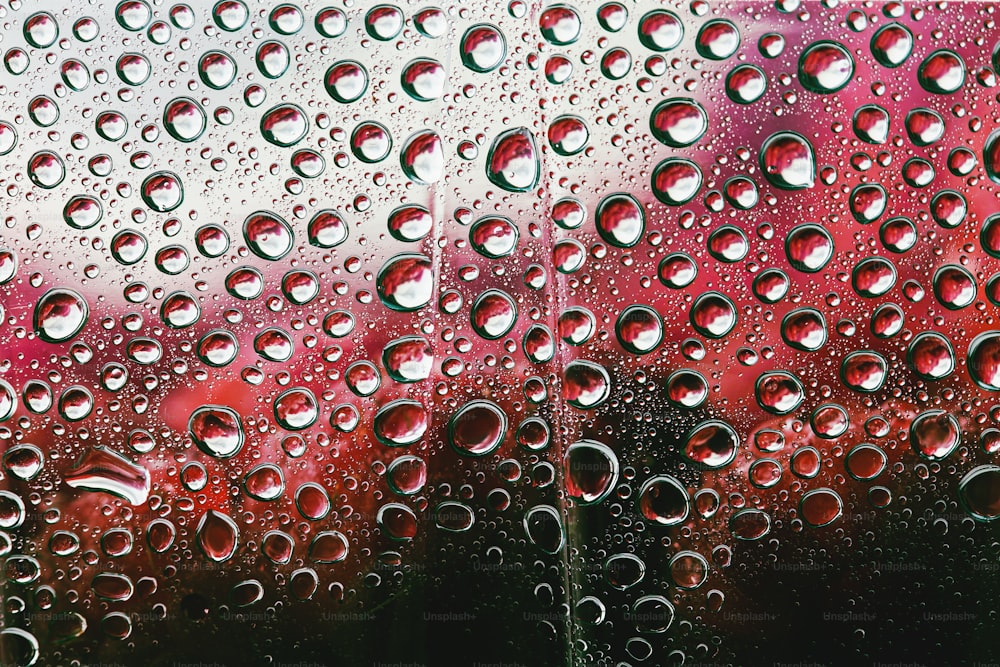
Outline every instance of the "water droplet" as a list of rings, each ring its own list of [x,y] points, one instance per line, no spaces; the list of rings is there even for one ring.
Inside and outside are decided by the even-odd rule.
[[[315,397],[310,390],[302,387],[298,387],[287,390],[278,396],[274,402],[274,414],[278,424],[282,428],[292,431],[306,429],[316,421],[319,415],[319,406]]]
[[[474,400],[461,407],[451,418],[448,427],[448,435],[450,443],[458,453],[468,456],[484,456],[491,453],[501,445],[507,429],[507,416],[497,404],[486,400]]]
[[[886,294],[896,283],[897,274],[894,264],[887,259],[879,257],[870,257],[858,263],[852,273],[852,286],[857,294],[865,298],[874,298]]]
[[[343,104],[348,104],[356,101],[362,97],[367,90],[369,81],[367,70],[358,62],[347,60],[335,63],[327,70],[324,81],[327,92],[336,101]]]
[[[866,481],[873,479],[882,473],[886,466],[888,459],[884,451],[877,446],[867,443],[862,443],[851,449],[845,460],[845,466],[851,476],[855,479]]]
[[[540,175],[540,168],[537,149],[534,137],[528,129],[522,127],[505,131],[496,138],[492,145],[487,158],[486,173],[491,182],[501,188],[510,192],[526,192],[535,188],[538,183]]]
[[[294,235],[290,226],[284,219],[269,211],[259,211],[248,216],[244,223],[243,232],[246,243],[253,253],[265,260],[276,261],[285,256],[293,247]]]
[[[229,517],[211,508],[201,518],[197,526],[195,539],[204,556],[214,562],[224,562],[230,559],[236,552],[239,542],[239,530],[237,524]]]
[[[683,23],[677,15],[666,10],[657,9],[646,13],[640,20],[638,26],[638,37],[643,46],[654,51],[663,52],[671,50],[680,45],[684,34],[684,28]]]
[[[347,556],[349,549],[348,539],[338,531],[324,531],[317,534],[312,541],[309,548],[309,557],[313,562],[321,564],[330,564],[343,561]]]
[[[581,505],[590,505],[599,503],[610,494],[618,480],[619,468],[618,459],[613,450],[604,444],[593,440],[581,440],[572,444],[567,448],[564,458],[566,493]]]
[[[418,101],[428,101],[440,98],[444,93],[447,81],[447,73],[441,63],[431,58],[418,58],[409,62],[403,69],[401,75],[401,84],[404,90],[409,96]]]
[[[681,158],[669,158],[659,163],[653,171],[651,178],[651,186],[654,194],[659,201],[669,206],[680,206],[692,200],[697,194],[701,187],[703,180],[703,175],[697,164],[689,160]]]
[[[763,144],[760,151],[760,166],[767,180],[775,187],[786,190],[797,190],[813,187],[816,176],[816,168],[813,148],[806,138],[793,132],[779,132],[770,136]]]
[[[315,26],[318,32],[325,37],[330,38],[335,38],[341,36],[346,31],[348,20],[344,12],[338,8],[330,7],[326,7],[317,12],[315,20]]]
[[[941,49],[929,54],[920,65],[917,71],[917,76],[920,86],[928,92],[936,94],[948,94],[953,93],[961,89],[965,82],[966,74],[966,68],[964,60],[955,52],[945,49]]]
[[[622,311],[616,323],[616,335],[620,345],[627,351],[633,354],[646,354],[653,351],[662,343],[664,333],[662,320],[659,314],[649,306],[639,305],[632,305]]]
[[[381,385],[381,376],[376,366],[372,363],[366,360],[361,360],[350,365],[345,372],[344,377],[346,383],[349,389],[356,395],[362,397],[372,395]]]
[[[960,481],[958,487],[958,494],[960,502],[964,510],[977,521],[986,522],[991,522],[1000,517],[1000,467],[993,465],[980,465],[968,472]]]
[[[233,457],[242,449],[245,437],[238,413],[231,408],[215,405],[208,405],[197,408],[192,414],[188,423],[188,427],[192,440],[201,451],[210,456],[221,459]]]
[[[394,39],[401,31],[405,20],[403,13],[398,7],[391,5],[377,5],[369,10],[366,14],[364,23],[367,33],[372,37],[380,41],[388,41]]]
[[[460,44],[460,54],[463,65],[474,72],[481,73],[490,72],[500,66],[506,57],[506,41],[501,31],[495,26],[488,24],[479,24],[469,28],[462,37]]]
[[[589,139],[589,129],[584,119],[578,116],[570,115],[565,115],[554,119],[549,126],[547,134],[551,147],[558,155],[565,156],[576,155],[585,148]]]
[[[888,196],[884,187],[878,184],[863,184],[855,187],[852,191],[850,197],[850,205],[852,214],[857,221],[862,224],[868,224],[877,220],[885,212],[888,202]]]
[[[960,444],[962,432],[957,420],[954,416],[942,410],[928,410],[916,416],[912,421],[910,425],[909,439],[911,446],[916,453],[927,460],[936,461],[942,460],[949,456]]]
[[[859,106],[853,117],[853,129],[856,136],[864,142],[877,145],[886,143],[888,140],[890,125],[889,113],[881,106],[873,104]]]
[[[119,78],[126,84],[132,86],[139,86],[146,82],[152,73],[152,67],[149,61],[144,55],[137,53],[124,53],[118,59],[116,65],[116,72]]]
[[[209,51],[200,56],[198,68],[199,75],[203,83],[210,88],[217,90],[222,90],[228,87],[235,79],[238,71],[236,63],[229,54],[222,51]]]
[[[513,298],[501,290],[492,289],[486,291],[479,295],[473,304],[470,313],[470,321],[475,332],[481,337],[488,340],[496,340],[508,334],[513,328],[517,321],[517,308]]]
[[[719,469],[727,466],[735,459],[740,441],[736,431],[728,424],[720,420],[709,420],[698,425],[687,434],[684,439],[684,455],[690,461],[707,469]]]
[[[237,339],[231,332],[220,329],[216,329],[208,332],[199,340],[196,349],[199,359],[208,366],[219,368],[226,366],[234,361],[239,351],[239,345]]]
[[[687,255],[683,253],[672,253],[662,259],[658,266],[658,278],[663,285],[675,289],[681,289],[691,284],[697,276],[698,270],[694,261]]]
[[[275,40],[270,40],[261,43],[256,52],[256,60],[257,68],[264,77],[270,79],[278,79],[286,73],[291,60],[291,55],[288,49],[282,42]]]
[[[240,0],[221,0],[215,4],[212,13],[213,19],[218,27],[227,32],[234,32],[240,30],[246,23],[249,17],[249,11],[246,5]]]
[[[416,515],[410,508],[399,503],[387,503],[380,508],[376,516],[376,520],[379,526],[390,539],[398,541],[410,541],[416,536],[418,528]]]
[[[409,455],[399,457],[391,462],[387,469],[386,475],[390,488],[395,492],[402,495],[412,495],[420,492],[426,483],[427,475],[427,466],[423,459],[416,456]]]
[[[710,338],[724,338],[737,324],[737,312],[734,303],[726,296],[718,292],[710,291],[697,296],[690,309],[690,322],[697,332],[703,336]]]
[[[425,434],[429,425],[430,418],[426,410],[420,402],[410,399],[398,399],[383,406],[375,415],[373,421],[373,430],[376,437],[382,444],[393,447],[401,447],[416,443],[421,440]]]
[[[732,534],[739,540],[748,541],[761,539],[771,531],[771,518],[766,512],[756,509],[744,509],[737,512],[730,518],[729,527]]]
[[[942,139],[945,131],[945,124],[941,115],[931,109],[917,108],[908,112],[904,120],[904,124],[908,137],[913,144],[920,147],[931,145]]]
[[[755,395],[758,405],[767,412],[778,415],[788,414],[795,411],[802,403],[805,397],[805,390],[801,382],[793,375],[785,371],[772,371],[763,373],[759,376],[755,386]]]
[[[418,205],[407,205],[396,209],[389,215],[387,225],[390,233],[394,239],[405,242],[414,242],[422,239],[433,229],[433,219],[430,213],[425,207]]]
[[[644,210],[637,200],[630,195],[623,193],[618,193],[603,198],[597,208],[595,215],[596,228],[602,239],[616,247],[625,248],[635,246],[642,238],[646,229],[646,222]]]
[[[870,45],[871,52],[877,62],[885,67],[891,68],[900,67],[911,55],[914,43],[913,34],[908,28],[898,23],[889,23],[881,28],[873,35]]]
[[[33,327],[43,341],[51,343],[63,342],[76,336],[86,325],[89,315],[89,308],[87,302],[78,292],[65,288],[56,288],[48,291],[37,301],[34,311]]]
[[[808,525],[815,528],[823,527],[831,524],[841,517],[843,513],[843,502],[838,493],[830,488],[818,488],[805,493],[799,503],[799,513],[804,522]]]
[[[713,19],[705,23],[700,29],[695,42],[696,51],[703,57],[713,60],[725,60],[737,52],[741,43],[741,38],[739,30],[733,22],[723,19]]]
[[[636,555],[629,553],[619,553],[609,557],[604,565],[605,578],[612,587],[619,590],[626,590],[640,583],[644,578],[646,571],[646,564]]]
[[[819,311],[811,308],[800,308],[790,312],[783,318],[781,326],[781,335],[786,344],[794,349],[811,352],[821,349],[827,341],[827,325],[824,317]]]
[[[245,492],[253,499],[266,502],[276,500],[283,495],[285,488],[285,482],[283,473],[277,465],[269,463],[265,463],[257,466],[247,473],[243,482]]]
[[[396,382],[409,383],[420,382],[429,378],[433,368],[434,358],[430,343],[424,338],[420,336],[406,336],[390,342],[385,346],[382,355],[383,364],[390,377]]]
[[[969,271],[959,265],[949,264],[939,267],[935,272],[932,280],[934,294],[939,303],[950,310],[959,310],[970,305],[975,301],[978,291],[975,279]]]
[[[427,305],[433,296],[434,282],[431,260],[424,255],[412,253],[404,253],[389,259],[380,269],[376,282],[378,295],[383,305],[392,310],[399,311],[415,311]]]
[[[88,449],[83,453],[74,466],[63,478],[67,485],[75,489],[90,491],[106,492],[126,500],[133,505],[140,505],[146,502],[150,489],[150,476],[148,471],[143,467],[133,463],[122,455],[103,446],[98,445]]]
[[[284,103],[273,107],[262,115],[260,126],[261,134],[265,140],[279,147],[288,147],[296,144],[304,138],[308,132],[309,126],[308,118],[303,110],[294,104]]]
[[[34,184],[45,189],[52,189],[59,185],[65,178],[65,166],[61,158],[54,152],[47,150],[37,151],[28,161],[28,175]]]
[[[564,369],[564,378],[563,395],[565,399],[571,406],[584,410],[593,408],[604,402],[610,394],[611,381],[607,371],[601,366],[593,362],[582,360],[575,360],[568,363]]]
[[[470,529],[475,523],[475,515],[472,509],[466,505],[453,501],[446,501],[439,504],[435,509],[434,513],[435,525],[440,529],[450,532],[464,532]]]
[[[687,491],[683,484],[675,478],[668,475],[659,475],[651,478],[644,483],[638,495],[638,508],[643,517],[661,526],[672,526],[685,522],[689,516],[691,502]]]
[[[25,519],[25,507],[23,502],[20,497],[9,491],[5,490],[0,490],[0,528],[6,530],[16,528],[22,525]]]
[[[444,172],[445,160],[440,136],[432,130],[420,130],[409,137],[405,142],[400,154],[400,163],[404,173],[413,182],[424,185],[429,185],[438,181],[442,178]]]
[[[163,116],[164,127],[171,136],[180,141],[191,142],[200,138],[206,129],[207,119],[206,113],[199,103],[189,98],[181,97],[173,100],[166,105]]]
[[[561,550],[565,542],[565,536],[558,510],[548,505],[538,505],[527,511],[523,521],[525,532],[532,543],[545,553],[556,554]]]
[[[873,351],[864,350],[853,352],[845,356],[841,363],[840,376],[846,387],[854,391],[865,393],[872,393],[880,390],[885,381],[888,370],[887,362],[883,356]]]
[[[752,104],[760,99],[767,90],[768,82],[765,72],[755,65],[745,64],[733,68],[726,77],[726,93],[730,100],[739,104]]]

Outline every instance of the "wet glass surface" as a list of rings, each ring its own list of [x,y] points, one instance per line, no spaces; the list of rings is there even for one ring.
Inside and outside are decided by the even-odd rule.
[[[995,660],[1000,565],[994,521],[1000,516],[1000,243],[996,4],[985,2],[554,2],[428,3],[195,1],[10,2],[0,7],[0,455],[1,663],[8,665],[413,665],[847,665],[988,664]]]

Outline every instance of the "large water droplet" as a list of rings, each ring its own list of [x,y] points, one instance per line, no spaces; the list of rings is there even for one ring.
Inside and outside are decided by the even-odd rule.
[[[825,228],[816,224],[804,224],[793,228],[786,237],[785,245],[786,255],[792,268],[807,273],[815,273],[821,271],[833,257],[834,251],[834,239]]]
[[[247,473],[243,482],[245,492],[253,499],[266,502],[272,501],[281,497],[284,492],[285,486],[284,476],[281,469],[277,465],[270,463],[265,463],[257,466]]]
[[[244,238],[250,250],[259,257],[266,260],[276,261],[284,257],[292,248],[294,240],[294,235],[291,227],[284,219],[269,211],[259,211],[248,216],[244,223],[243,230]]]
[[[388,446],[397,447],[405,446],[418,442],[426,433],[430,419],[426,409],[420,402],[410,399],[398,399],[383,406],[375,415],[373,421],[373,430],[376,437],[380,442]]]
[[[708,469],[719,469],[727,466],[735,459],[740,441],[736,431],[726,422],[719,420],[709,420],[698,425],[687,434],[684,439],[684,455],[690,461]]]
[[[211,508],[202,516],[197,527],[195,540],[204,555],[213,562],[224,562],[230,559],[236,552],[239,542],[239,530],[237,524],[229,517]]]
[[[666,10],[658,9],[646,13],[640,20],[638,26],[638,37],[643,46],[652,50],[662,52],[671,50],[680,45],[684,34],[684,24],[676,14]]]
[[[883,356],[873,351],[863,350],[850,353],[845,356],[841,363],[840,374],[842,380],[849,389],[864,393],[877,392],[885,382],[888,370],[887,362]]]
[[[487,73],[499,67],[506,57],[506,41],[501,31],[493,25],[485,24],[481,24],[470,27],[463,36],[460,43],[460,52],[462,63],[470,70],[480,73]]]
[[[718,292],[710,291],[697,296],[692,305],[689,316],[691,324],[699,334],[709,338],[724,338],[737,324],[737,312],[734,303],[726,296]]]
[[[163,115],[164,126],[170,135],[183,142],[191,142],[200,138],[204,132],[207,122],[206,113],[199,103],[189,98],[181,97],[173,100],[165,107]]]
[[[566,401],[572,406],[584,410],[593,408],[604,402],[610,394],[611,384],[610,376],[604,367],[592,362],[583,360],[575,360],[568,363],[564,369],[564,378],[563,395]]]
[[[404,253],[390,259],[381,267],[376,280],[376,286],[379,298],[385,307],[398,311],[415,311],[427,305],[432,298],[434,285],[432,265],[430,259],[424,255],[412,253]]]
[[[228,458],[236,455],[242,449],[245,438],[239,414],[231,408],[214,405],[207,405],[197,408],[192,414],[188,423],[188,428],[193,441],[199,449],[210,456],[217,458]]]
[[[546,553],[555,554],[561,550],[565,541],[565,536],[558,510],[548,505],[539,505],[532,508],[526,513],[523,522],[524,528],[530,542]]]
[[[429,185],[440,180],[444,173],[445,160],[440,136],[431,129],[417,131],[407,139],[400,153],[400,163],[404,173],[410,180],[423,185]]]
[[[598,206],[595,214],[596,228],[602,239],[616,247],[625,248],[635,246],[642,238],[646,229],[646,222],[645,213],[640,203],[630,195],[623,193],[609,195],[602,199]]]
[[[684,485],[674,477],[667,475],[659,475],[651,478],[644,483],[637,497],[638,508],[643,517],[661,526],[673,526],[684,522],[689,516],[691,503],[689,495]]]
[[[838,493],[830,488],[820,488],[809,491],[802,496],[799,505],[799,513],[804,522],[811,527],[817,528],[829,525],[841,517],[843,513],[843,502]]]
[[[276,106],[267,111],[261,118],[260,127],[261,134],[265,140],[280,147],[286,147],[294,145],[305,137],[309,129],[308,117],[301,108],[293,104],[285,103]]]
[[[680,206],[690,201],[696,196],[702,185],[703,177],[701,170],[697,164],[689,160],[681,158],[669,158],[659,163],[654,169],[651,176],[651,186],[654,194],[660,202],[672,206]]]
[[[956,52],[946,49],[941,49],[929,54],[920,65],[917,71],[917,78],[922,88],[928,92],[936,94],[948,94],[953,93],[961,89],[965,82],[966,74],[966,68],[964,60]]]
[[[538,153],[534,137],[527,128],[522,127],[505,131],[495,139],[488,154],[485,173],[491,182],[505,190],[512,192],[526,192],[535,188],[539,181],[540,169]]]
[[[89,308],[85,299],[77,292],[64,288],[55,288],[47,292],[37,301],[34,311],[33,327],[41,339],[50,343],[59,343],[75,337],[86,325],[89,314]]]
[[[484,339],[495,340],[507,335],[513,328],[517,321],[517,307],[512,297],[505,292],[495,289],[484,291],[475,301],[470,311],[470,321],[475,332]]]
[[[696,50],[702,57],[714,60],[725,60],[737,52],[741,43],[741,35],[736,25],[726,19],[713,19],[703,24],[699,31],[695,41]]]
[[[960,481],[958,487],[959,499],[964,510],[978,521],[991,522],[1000,518],[1000,467],[993,465],[981,465],[968,472]]]
[[[813,187],[816,176],[816,168],[813,147],[806,138],[796,133],[784,131],[771,135],[763,144],[760,151],[760,166],[766,178],[772,185],[781,189],[795,190]]]
[[[618,479],[619,465],[618,459],[613,450],[605,444],[591,440],[582,440],[572,444],[568,447],[564,456],[564,465],[566,473],[566,493],[582,505],[597,504],[606,498],[611,492]]]
[[[458,453],[468,456],[484,456],[494,451],[503,441],[507,428],[507,415],[497,404],[486,400],[474,400],[461,407],[452,417],[448,426],[449,441]]]
[[[805,397],[805,390],[801,382],[793,375],[785,371],[771,371],[760,374],[755,386],[755,395],[758,405],[766,411],[773,414],[780,415],[788,414],[795,411],[802,403]]]
[[[103,446],[97,445],[85,451],[72,469],[63,476],[65,482],[72,488],[109,493],[124,499],[133,505],[140,505],[146,502],[150,489],[150,474],[144,467],[135,464],[120,454]]]
[[[327,70],[324,81],[327,92],[336,101],[343,104],[348,104],[356,101],[362,97],[367,90],[369,81],[367,70],[358,62],[348,60],[337,62]]]

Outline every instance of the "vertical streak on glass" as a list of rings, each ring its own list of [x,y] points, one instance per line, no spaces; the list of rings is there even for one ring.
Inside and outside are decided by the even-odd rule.
[[[551,375],[556,379],[549,401],[552,412],[552,443],[550,449],[556,470],[557,506],[566,536],[560,555],[564,601],[568,612],[565,623],[565,664],[570,667],[576,663],[574,633],[574,589],[579,580],[571,568],[571,555],[573,551],[572,524],[566,500],[564,455],[567,445],[568,430],[564,426],[563,419],[565,407],[563,398],[564,384],[563,371],[568,361],[572,360],[573,352],[560,340],[558,318],[568,300],[563,279],[555,267],[554,254],[555,244],[558,236],[552,214],[553,194],[555,175],[553,171],[559,167],[557,160],[549,160],[552,148],[548,145],[546,129],[552,115],[543,110],[550,105],[540,103],[549,89],[545,74],[544,53],[540,53],[536,77],[536,89],[539,93],[536,105],[539,123],[536,128],[540,165],[542,230],[546,243],[545,270],[554,295],[549,326],[553,334],[557,352],[552,361]],[[536,44],[544,44],[540,29],[541,16],[545,9],[555,3],[551,0],[540,0],[532,4],[531,19]]]

